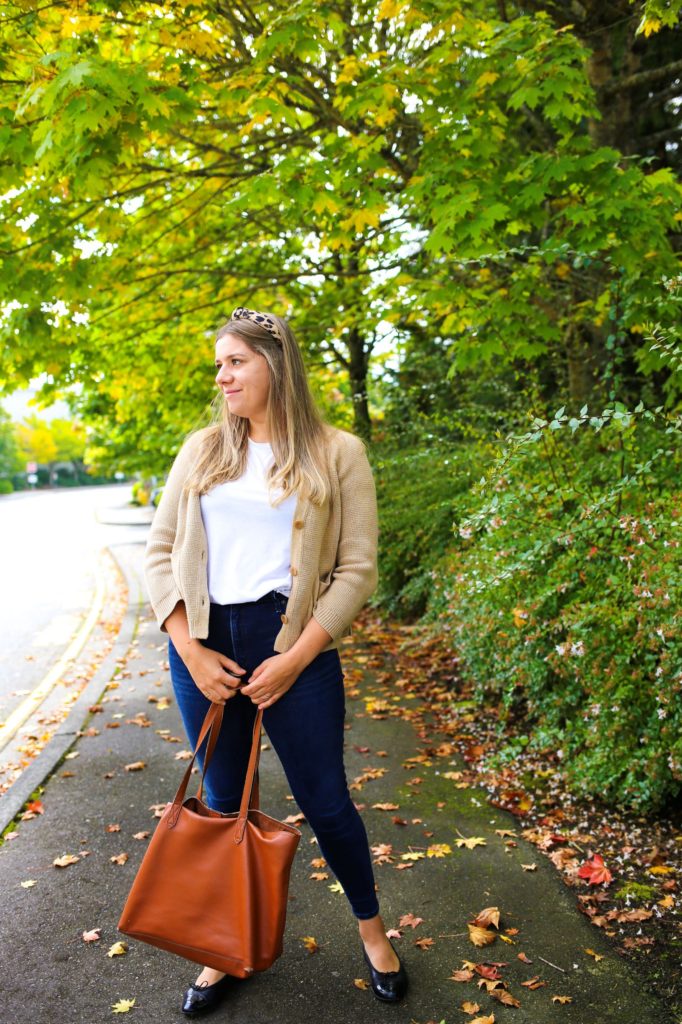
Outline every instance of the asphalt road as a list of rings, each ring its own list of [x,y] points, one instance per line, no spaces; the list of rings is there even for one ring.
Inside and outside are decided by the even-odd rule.
[[[113,525],[97,521],[98,511],[126,504],[130,497],[131,483],[117,485],[20,492],[0,497],[0,561],[2,580],[0,591],[0,721],[4,721],[42,680],[86,618],[95,596],[100,553],[105,546],[140,539],[146,532],[145,526]]]

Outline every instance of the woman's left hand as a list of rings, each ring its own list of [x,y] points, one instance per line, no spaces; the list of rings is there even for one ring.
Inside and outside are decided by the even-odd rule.
[[[278,654],[267,658],[256,667],[249,678],[248,683],[240,687],[240,691],[250,698],[259,709],[267,708],[273,704],[289,690],[301,672],[301,668],[283,654]]]

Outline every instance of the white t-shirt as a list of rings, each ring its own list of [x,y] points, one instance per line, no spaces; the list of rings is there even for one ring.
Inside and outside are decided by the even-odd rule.
[[[222,604],[237,603],[256,600],[272,589],[288,594],[291,588],[290,551],[292,524],[297,501],[296,494],[291,495],[275,508],[270,505],[265,474],[273,458],[270,442],[255,442],[249,438],[247,467],[240,478],[222,483],[200,497],[200,506],[208,544],[208,590],[210,602]]]

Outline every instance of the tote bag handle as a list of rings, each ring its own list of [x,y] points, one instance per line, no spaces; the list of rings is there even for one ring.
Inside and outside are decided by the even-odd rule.
[[[173,828],[177,822],[185,796],[195,758],[209,730],[210,734],[203,766],[202,776],[197,794],[201,798],[204,776],[213,754],[223,719],[224,704],[212,702],[203,722],[193,754],[176,793],[168,819],[168,827]],[[236,841],[240,843],[244,833],[249,807],[259,808],[259,790],[257,776],[260,752],[260,739],[263,711],[259,708],[254,722],[252,743],[239,814],[239,826],[236,831]]]

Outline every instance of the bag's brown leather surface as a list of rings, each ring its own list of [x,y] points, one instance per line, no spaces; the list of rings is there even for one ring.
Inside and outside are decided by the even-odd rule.
[[[248,768],[239,812],[223,813],[209,808],[202,800],[203,781],[222,723],[224,704],[212,703],[204,720],[195,749],[173,802],[168,804],[151,839],[129,893],[117,928],[127,935],[239,978],[269,967],[282,951],[290,870],[301,835],[298,829],[269,816],[259,809],[257,771],[260,752],[262,709],[257,713]],[[194,759],[210,729],[200,784],[196,795],[185,798]]]

